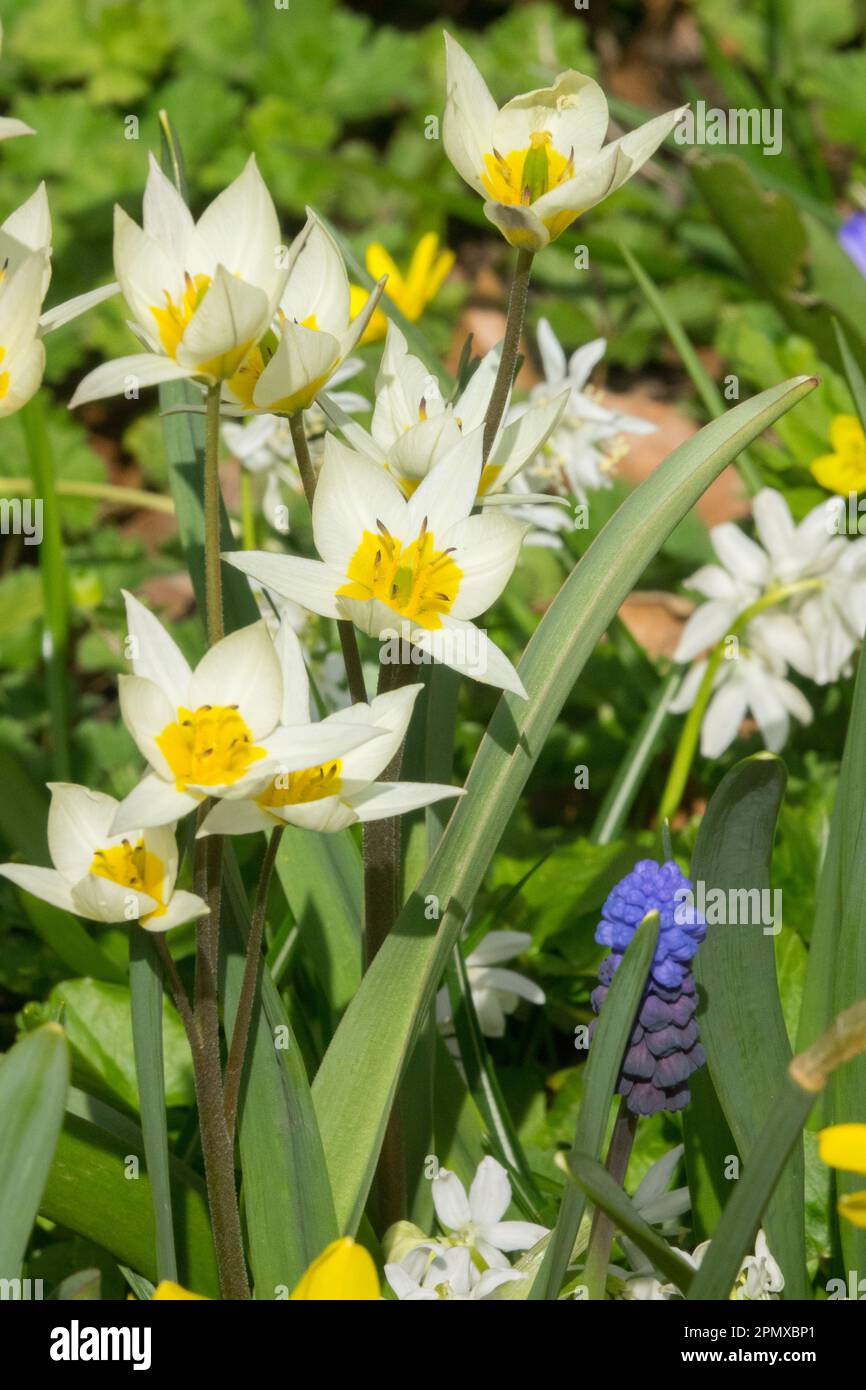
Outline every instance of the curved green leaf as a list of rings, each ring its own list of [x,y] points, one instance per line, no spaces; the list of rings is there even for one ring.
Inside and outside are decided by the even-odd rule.
[[[17,1279],[50,1168],[62,1121],[69,1078],[69,1061],[65,1036],[58,1024],[50,1023],[21,1039],[0,1061],[0,1261],[0,1279]]]
[[[815,386],[814,378],[797,378],[743,403],[684,443],[631,495],[608,522],[558,594],[528,646],[519,668],[529,699],[503,695],[472,767],[465,796],[458,804],[426,874],[405,907],[344,1016],[315,1079],[313,1090],[341,1229],[355,1231],[361,1216],[397,1085],[417,1031],[499,839],[549,733],[587,659],[656,551],[709,485],[740,451]],[[425,902],[438,898],[441,915],[438,929],[425,913]]]
[[[163,989],[160,959],[150,933],[134,925],[130,933],[130,969],[131,1012],[136,1075],[147,1166],[153,1195],[158,1275],[160,1279],[177,1281],[177,1263],[175,1251],[170,1185],[163,1046]]]
[[[692,860],[692,879],[697,893],[704,889],[715,920],[708,918],[707,936],[695,958],[694,971],[701,995],[698,1020],[712,1081],[746,1169],[768,1113],[785,1087],[791,1053],[777,985],[772,926],[753,895],[769,893],[771,857],[776,823],[787,777],[783,762],[764,752],[737,764],[723,779],[712,796],[699,831]],[[805,1163],[801,1144],[790,1159],[765,1219],[769,1245],[783,1271],[790,1297],[805,1297]]]

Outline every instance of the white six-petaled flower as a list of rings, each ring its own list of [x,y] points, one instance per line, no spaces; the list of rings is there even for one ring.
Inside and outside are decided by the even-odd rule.
[[[479,1025],[487,1037],[504,1037],[507,1015],[513,1013],[521,998],[539,1006],[545,1002],[545,992],[533,981],[516,971],[502,968],[502,964],[529,948],[532,938],[528,933],[505,930],[495,930],[489,932],[475,949],[466,957],[465,968]],[[443,1031],[450,1032],[453,1021],[447,988],[443,988],[437,996],[437,1020]]]
[[[408,499],[386,470],[328,435],[312,511],[313,535],[321,560],[259,552],[227,552],[224,559],[266,587],[325,617],[350,620],[369,635],[416,646],[431,657],[481,681],[526,696],[511,660],[470,621],[489,607],[501,593],[516,564],[525,528],[510,517],[489,514],[471,515],[481,472],[481,438],[475,431],[475,456],[467,460],[464,440],[430,472]]]
[[[379,736],[320,764],[293,771],[270,772],[253,786],[244,798],[218,801],[206,818],[199,834],[243,834],[290,824],[320,832],[336,832],[352,824],[400,815],[445,798],[463,795],[460,788],[432,783],[380,782],[376,780],[403,743],[414,705],[422,686],[417,684],[377,696],[370,704],[358,702],[310,726],[311,736],[338,736],[349,729],[376,730]],[[288,620],[283,618],[277,638],[284,692],[280,724],[298,729],[310,720],[310,691],[300,644]]]
[[[620,188],[652,156],[687,108],[683,107],[660,116],[605,146],[604,141],[609,122],[607,101],[601,88],[589,77],[572,70],[560,74],[549,87],[518,95],[499,110],[479,71],[464,49],[446,33],[447,89],[442,141],[447,155],[461,177],[485,199],[484,212],[513,246],[536,252],[558,237],[580,215]]]
[[[0,865],[0,873],[21,888],[52,905],[91,920],[104,923],[135,921],[149,931],[162,932],[208,913],[208,907],[199,896],[175,888],[178,870],[178,853],[173,829],[167,826],[113,832],[113,824],[119,803],[112,797],[75,784],[49,784],[51,802],[48,818],[48,842],[53,868],[14,864]]]
[[[264,621],[234,632],[211,647],[194,671],[160,622],[131,595],[125,594],[134,675],[119,678],[122,717],[151,770],[120,805],[113,828],[116,833],[134,825],[155,826],[173,822],[198,806],[207,797],[241,798],[268,777],[324,764],[381,735],[380,729],[360,723],[309,722],[305,715],[295,727],[283,727],[279,721],[286,704],[285,681],[278,654]]]

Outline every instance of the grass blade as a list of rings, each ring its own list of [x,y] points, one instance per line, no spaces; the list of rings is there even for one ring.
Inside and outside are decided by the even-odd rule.
[[[649,913],[634,936],[613,979],[602,1009],[587,1061],[584,1094],[578,1115],[574,1142],[569,1160],[570,1165],[580,1155],[594,1160],[600,1155],[608,1124],[611,1105],[620,1069],[658,939],[659,925],[658,912]],[[529,1297],[534,1300],[557,1298],[567,1271],[586,1205],[584,1193],[576,1185],[568,1184],[564,1193],[559,1216]]]
[[[653,555],[722,469],[750,442],[813,388],[815,378],[796,378],[743,403],[684,443],[628,498],[602,530],[548,609],[519,666],[529,699],[502,696],[473,765],[465,794],[454,812],[426,874],[410,898],[346,1012],[315,1079],[313,1089],[341,1229],[353,1233],[362,1214],[390,1108],[410,1050],[461,927],[505,827],[552,726],[594,648]],[[425,898],[435,896],[443,908],[438,927],[425,916]]]
[[[845,374],[862,427],[866,430],[866,380],[856,359],[850,347],[848,340],[840,323],[834,317],[833,326]]]
[[[785,765],[772,754],[762,753],[738,763],[722,780],[710,800],[697,839],[692,860],[692,879],[698,892],[703,886],[716,921],[709,921],[706,938],[695,959],[694,973],[701,995],[698,1020],[711,1078],[746,1169],[769,1111],[785,1088],[791,1054],[777,985],[773,937],[762,917],[763,895],[769,893],[771,857],[776,823],[786,781]],[[769,1245],[784,1274],[790,1297],[805,1297],[804,1155],[800,1145],[786,1169],[766,1218]]]
[[[69,1059],[65,1036],[58,1024],[49,1024],[22,1038],[0,1061],[0,1230],[0,1279],[17,1279],[52,1162],[63,1117],[69,1078]]]
[[[668,1281],[673,1283],[686,1294],[694,1278],[694,1271],[643,1218],[635,1209],[631,1200],[606,1169],[596,1160],[582,1153],[575,1153],[568,1159],[568,1168],[575,1181],[596,1206],[601,1208],[624,1234],[630,1238]]]
[[[680,668],[674,668],[661,683],[636,733],[599,810],[589,838],[596,845],[606,845],[617,839],[625,824],[646,772],[653,757],[673,699],[681,683],[682,676]]]
[[[160,959],[149,932],[134,925],[131,929],[129,965],[133,1040],[142,1131],[154,1213],[157,1274],[159,1280],[177,1281],[177,1260],[175,1250],[170,1181],[163,1052],[163,991]]]

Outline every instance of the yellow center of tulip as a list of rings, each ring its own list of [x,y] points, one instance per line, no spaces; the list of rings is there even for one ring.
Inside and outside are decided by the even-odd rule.
[[[178,711],[178,720],[166,726],[155,740],[174,774],[177,790],[184,791],[189,786],[209,787],[233,784],[247,772],[251,765],[265,756],[265,750],[254,745],[249,727],[239,713],[236,705],[226,706],[204,705],[193,711],[181,707]]]
[[[9,374],[7,370],[0,372],[0,400],[7,394],[9,387]],[[4,361],[6,354],[6,349],[0,345],[0,365]]]
[[[553,147],[550,131],[532,132],[529,146],[503,155],[496,149],[484,156],[485,170],[481,175],[482,184],[493,200],[506,205],[530,206],[545,194],[565,183],[574,176],[574,153],[572,149],[567,158]],[[558,212],[543,220],[553,241],[565,230],[579,213],[577,209]]]
[[[168,290],[164,291],[165,307],[151,306],[151,311],[156,321],[161,344],[167,355],[174,359],[185,331],[211,285],[211,277],[201,273],[193,277],[185,272],[185,287],[179,303],[175,302]]]
[[[449,612],[457,596],[463,572],[451,558],[449,550],[437,551],[432,533],[427,530],[425,519],[417,538],[406,545],[389,533],[383,523],[377,520],[378,533],[364,531],[361,542],[346,568],[349,582],[337,591],[338,595],[363,601],[377,599],[403,617],[430,631],[442,628],[441,615]]]
[[[256,799],[259,805],[265,810],[315,802],[338,793],[341,786],[342,760],[337,759],[327,763],[289,773],[279,774]]]
[[[159,857],[145,849],[143,836],[134,844],[126,839],[119,845],[95,851],[90,868],[90,873],[126,888],[146,894],[157,902],[157,907],[150,913],[141,918],[142,922],[165,915],[166,907],[162,899],[162,890],[165,874],[165,865]]]

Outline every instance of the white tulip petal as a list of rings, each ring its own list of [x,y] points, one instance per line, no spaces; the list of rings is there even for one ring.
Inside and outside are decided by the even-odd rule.
[[[268,589],[283,597],[292,599],[303,608],[325,617],[336,618],[344,616],[336,596],[336,590],[345,583],[345,575],[318,561],[296,556],[275,555],[261,551],[223,552],[222,560],[245,573]]]
[[[122,719],[140,751],[151,766],[163,778],[174,783],[175,777],[165,756],[156,742],[157,738],[168,726],[177,722],[178,710],[154,681],[140,676],[120,676],[118,682],[119,700]]]
[[[608,104],[601,87],[591,78],[572,69],[558,75],[551,86],[519,95],[511,100],[499,111],[493,125],[493,145],[505,158],[513,152],[528,149],[534,133],[545,131],[550,133],[552,147],[567,159],[572,155],[578,164],[596,154],[601,147],[609,124]]]
[[[477,494],[481,473],[483,428],[479,428],[460,438],[456,444],[427,475],[417,488],[406,506],[402,534],[407,539],[417,537],[425,519],[437,547],[451,544],[450,529],[469,516]]]
[[[73,409],[90,402],[125,393],[132,389],[138,390],[167,381],[188,379],[192,373],[190,369],[179,365],[170,358],[148,353],[128,356],[103,363],[91,372],[80,382],[69,403],[69,408]]]
[[[307,209],[308,223],[300,236],[298,248],[291,260],[291,270],[279,305],[289,321],[299,324],[314,316],[317,329],[340,340],[346,332],[350,316],[350,288],[344,261],[335,239],[312,210]]]
[[[340,341],[329,333],[315,330],[287,320],[281,325],[279,345],[258,380],[253,393],[253,404],[259,409],[272,409],[285,413],[291,413],[310,404],[312,398],[323,388],[339,361]]]
[[[80,785],[68,783],[50,783],[51,801],[48,816],[47,833],[50,856],[55,867],[69,883],[76,883],[89,872],[96,848],[104,846],[111,835],[111,827],[118,805],[115,798]]]
[[[147,178],[143,199],[143,231],[156,242],[179,269],[193,271],[190,253],[195,223],[189,208],[174,183],[162,170],[154,156],[150,152]]]
[[[75,319],[99,304],[115,296],[120,290],[119,284],[115,282],[110,284],[74,297],[41,314],[39,322],[41,335],[45,335]]]
[[[250,345],[265,332],[268,324],[269,306],[265,291],[230,274],[224,265],[220,264],[208,289],[192,316],[177,346],[176,359],[179,366],[205,370],[209,376],[222,378],[232,376],[237,368],[237,352]]]
[[[550,233],[541,218],[532,207],[519,204],[510,205],[492,201],[486,201],[483,208],[485,215],[500,231],[508,242],[515,248],[537,252],[545,248],[550,243]],[[563,187],[571,188],[573,181]]]
[[[347,799],[361,822],[368,822],[398,816],[449,798],[457,798],[464,794],[464,789],[444,784],[400,782],[394,783],[380,783],[372,785],[360,792],[349,795]]]
[[[501,470],[491,486],[498,491],[504,488],[514,475],[540,451],[561,420],[570,399],[570,388],[566,388],[549,402],[539,406],[531,406],[503,428],[488,459],[489,466]]]
[[[97,875],[90,874],[72,886],[72,899],[77,913],[91,920],[107,923],[136,922],[153,912],[158,906],[156,900],[149,895]]]
[[[320,471],[312,512],[313,533],[317,550],[326,563],[343,572],[360,545],[364,531],[376,532],[379,520],[392,535],[402,535],[407,507],[399,488],[383,468],[353,451],[332,436],[326,438],[324,461]]]
[[[154,933],[162,933],[189,921],[196,920],[209,913],[208,905],[198,896],[184,890],[174,892],[163,914],[150,916],[139,924],[144,930]]]
[[[209,649],[193,673],[189,687],[190,708],[194,710],[204,705],[229,706],[236,705],[240,715],[248,725],[254,741],[261,739],[272,731],[278,723],[282,702],[282,678],[278,656],[266,624],[263,620],[229,634]]]
[[[376,779],[389,763],[404,741],[416,700],[423,687],[419,682],[375,697],[371,704],[356,703],[331,715],[322,723],[329,724],[373,726],[380,729],[382,736],[366,743],[347,753],[343,760],[342,779],[344,783],[368,783]]]
[[[158,325],[153,310],[167,308],[167,296],[177,305],[181,302],[184,291],[184,267],[175,261],[163,246],[141,228],[119,206],[115,206],[113,252],[115,273],[125,300],[135,319],[153,344],[158,341]]]
[[[133,673],[152,682],[163,692],[174,711],[189,703],[192,673],[188,662],[162,623],[138,600],[126,590],[122,590],[126,609],[128,634],[131,641]]]
[[[6,263],[6,273],[11,277],[28,255],[36,251],[50,254],[52,232],[50,212],[45,184],[41,182],[35,192],[5,219],[0,230],[0,259]]]
[[[231,835],[257,833],[261,831],[269,832],[278,822],[274,817],[268,814],[253,800],[220,800],[211,808],[197,834],[197,838],[202,838],[212,834],[226,834]]]
[[[0,117],[0,141],[26,135],[32,135],[36,134],[35,130],[19,119],[10,117]]]
[[[152,827],[172,825],[198,806],[201,798],[177,790],[173,780],[169,781],[153,773],[147,773],[119,805],[111,827],[112,836],[124,834],[134,830],[146,830]]]
[[[470,622],[452,618],[449,614],[442,617],[442,628],[435,631],[413,629],[410,640],[433,658],[485,684],[509,691],[523,698],[528,698],[525,689],[513,664],[497,645],[490,640],[485,632]]]
[[[445,153],[463,179],[479,193],[484,192],[481,174],[484,168],[484,156],[492,150],[492,132],[497,113],[497,106],[475,64],[466,52],[446,31],[444,37],[446,53],[446,101],[442,132]]]
[[[528,527],[510,516],[494,512],[473,515],[453,526],[448,534],[448,544],[455,547],[453,558],[463,575],[449,615],[455,619],[472,619],[487,610],[503,591],[515,568]]]
[[[71,886],[63,876],[54,869],[13,863],[0,865],[0,874],[23,890],[55,907],[74,913],[78,911],[71,894]]]
[[[370,741],[374,743],[386,740],[376,726],[339,721],[332,716],[319,722],[278,729],[266,740],[268,762],[275,764],[277,769],[287,773],[313,768],[340,758]],[[256,776],[262,764],[256,764],[251,770],[250,777],[258,782],[262,776]]]
[[[309,681],[301,644],[288,616],[283,614],[274,644],[280,668],[283,694],[279,722],[282,726],[302,723],[310,718],[311,706]]]
[[[45,369],[45,349],[41,341],[35,339],[30,345],[18,353],[14,359],[9,362],[8,371],[9,379],[6,391],[0,403],[0,417],[11,415],[24,406],[33,396],[40,387]]]
[[[251,155],[240,175],[212,201],[197,223],[192,242],[194,259],[201,255],[204,269],[210,265],[224,267],[233,280],[264,291],[269,313],[274,306],[276,292],[281,290],[288,271],[280,269],[283,251],[279,222],[272,199],[258,169],[255,158]]]

